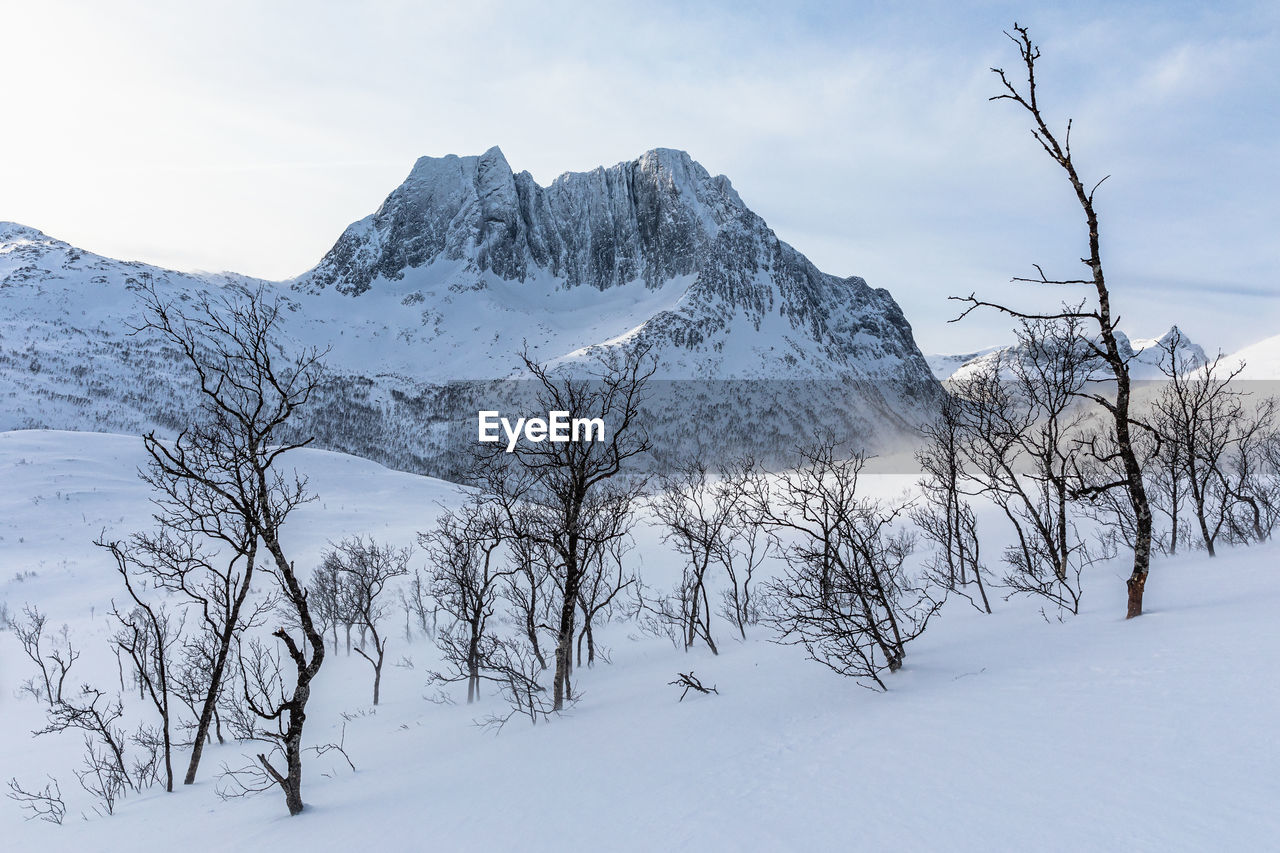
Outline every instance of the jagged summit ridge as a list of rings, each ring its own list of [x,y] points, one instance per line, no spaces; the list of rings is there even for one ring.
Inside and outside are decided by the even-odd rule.
[[[317,267],[299,278],[298,286],[314,290],[331,286],[355,296],[366,291],[377,277],[398,280],[406,271],[441,259],[471,261],[474,272],[491,272],[502,279],[522,281],[540,270],[573,286],[585,284],[600,289],[641,279],[652,288],[668,278],[693,272],[700,250],[713,243],[722,228],[732,222],[760,228],[764,224],[747,209],[725,176],[713,177],[683,151],[657,148],[632,161],[559,176],[548,187],[539,186],[528,172],[515,173],[498,147],[477,156],[421,157],[405,180],[374,214],[351,225]]]

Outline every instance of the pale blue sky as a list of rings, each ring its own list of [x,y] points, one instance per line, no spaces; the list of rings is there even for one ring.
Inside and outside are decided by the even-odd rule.
[[[782,236],[830,273],[862,275],[899,298],[925,351],[953,351],[1003,341],[1006,322],[981,317],[948,327],[948,293],[1008,296],[1007,279],[1039,262],[1074,277],[1083,233],[1067,187],[1027,134],[1027,120],[1007,103],[987,103],[995,88],[987,66],[1017,62],[1001,31],[1015,19],[1030,25],[1044,46],[1042,98],[1052,116],[1077,119],[1072,142],[1087,176],[1114,175],[1099,195],[1105,256],[1127,330],[1144,337],[1177,322],[1208,348],[1233,349],[1280,330],[1280,145],[1280,5],[1273,3],[838,3],[602,4],[228,2],[219,4],[0,2],[5,117],[0,135],[0,218],[21,221],[96,252],[183,268],[226,269],[277,279],[300,273],[318,260],[346,224],[372,211],[422,154],[475,153],[500,144],[512,165],[546,183],[562,172],[627,160],[656,145],[686,149],[712,172],[728,174],[743,197]]]

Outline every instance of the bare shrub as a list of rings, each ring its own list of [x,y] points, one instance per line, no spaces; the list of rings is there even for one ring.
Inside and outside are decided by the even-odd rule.
[[[393,581],[408,574],[409,548],[398,548],[378,543],[371,538],[352,537],[344,540],[326,553],[323,564],[336,568],[348,611],[361,631],[361,641],[355,650],[374,668],[373,705],[379,704],[381,682],[386,646],[389,638],[380,632],[379,627],[391,608],[385,594]]]
[[[760,521],[784,541],[781,550],[787,571],[768,584],[771,600],[769,620],[779,632],[781,642],[803,645],[810,657],[839,673],[868,681],[874,689],[886,690],[883,671],[895,672],[903,666],[908,644],[922,633],[943,602],[923,580],[911,577],[904,565],[913,548],[913,536],[895,525],[909,508],[909,503],[887,504],[858,496],[858,481],[867,459],[861,455],[842,458],[833,439],[799,449],[800,465],[777,476],[775,485],[752,496]]]
[[[937,419],[921,429],[926,443],[915,455],[924,473],[919,484],[926,503],[911,510],[911,518],[926,539],[934,543],[937,549],[926,565],[935,583],[961,595],[988,615],[992,612],[983,575],[986,569],[982,562],[975,513],[964,495],[970,475],[965,462],[966,440],[961,403],[948,394],[943,400]],[[970,586],[976,591],[977,601],[969,591]]]
[[[48,775],[49,782],[42,788],[35,790],[29,790],[22,787],[16,778],[11,778],[8,783],[9,793],[5,796],[18,803],[28,814],[26,820],[36,819],[61,826],[66,814],[66,808],[57,779]]]
[[[430,563],[430,593],[438,608],[453,618],[453,625],[437,634],[436,641],[445,661],[453,667],[453,673],[433,673],[432,680],[439,683],[466,679],[468,704],[479,698],[481,676],[497,643],[490,631],[490,620],[494,614],[502,581],[518,571],[501,560],[499,551],[508,536],[504,517],[493,507],[474,498],[457,511],[447,511],[441,514],[432,530],[419,535],[419,542],[426,552]]]

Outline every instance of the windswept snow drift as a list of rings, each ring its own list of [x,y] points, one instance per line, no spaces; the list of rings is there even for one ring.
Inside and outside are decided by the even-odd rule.
[[[888,694],[875,694],[804,659],[799,649],[772,644],[762,627],[738,643],[721,621],[722,655],[680,652],[623,624],[603,632],[612,661],[578,673],[583,700],[568,716],[537,728],[514,720],[497,738],[472,726],[474,717],[500,708],[490,695],[477,706],[432,704],[423,698],[432,649],[393,630],[388,659],[413,658],[415,669],[387,666],[381,707],[345,724],[346,746],[359,772],[331,756],[306,761],[305,814],[289,819],[276,792],[223,803],[214,792],[218,766],[243,764],[247,745],[208,748],[199,783],[170,795],[158,790],[125,799],[114,817],[79,819],[87,801],[70,772],[81,752],[76,735],[29,737],[42,722],[41,707],[14,692],[30,671],[10,634],[0,639],[0,775],[39,784],[49,772],[60,778],[71,809],[64,827],[24,822],[15,804],[0,801],[0,836],[10,850],[162,850],[177,844],[202,850],[735,850],[893,849],[1124,850],[1262,849],[1280,836],[1277,721],[1280,712],[1277,548],[1270,545],[1207,560],[1198,555],[1157,562],[1147,587],[1148,614],[1132,622],[1122,620],[1124,566],[1115,562],[1087,573],[1084,613],[1063,623],[1044,620],[1033,602],[998,603],[995,616],[983,616],[954,600],[910,651],[906,669],[890,678]],[[114,686],[117,666],[103,650],[109,602],[120,593],[107,560],[88,543],[101,531],[118,536],[148,524],[147,492],[134,473],[144,459],[140,440],[114,435],[30,431],[0,433],[0,599],[13,610],[36,603],[86,651],[76,678]],[[300,510],[285,539],[302,566],[315,561],[327,539],[360,532],[405,545],[460,493],[454,486],[330,452],[304,451],[296,455],[320,499]],[[363,660],[336,655],[325,661],[306,728],[310,742],[337,741],[345,713],[369,710],[370,674]],[[652,529],[641,529],[635,559],[647,582],[664,587],[679,569]],[[678,701],[667,681],[690,669],[721,693]],[[892,495],[910,483],[904,476],[870,480],[872,490]],[[135,702],[125,723],[141,719]]]

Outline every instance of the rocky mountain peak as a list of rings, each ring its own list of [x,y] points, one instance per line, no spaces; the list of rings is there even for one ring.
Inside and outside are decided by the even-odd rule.
[[[315,291],[331,287],[353,296],[366,292],[379,278],[396,282],[408,271],[442,260],[466,260],[469,272],[522,281],[542,273],[563,280],[568,286],[587,285],[600,289],[641,279],[651,287],[694,270],[698,250],[712,243],[726,223],[762,224],[743,204],[726,177],[713,177],[684,151],[656,148],[629,162],[559,176],[548,187],[539,186],[528,172],[514,173],[499,147],[477,156],[422,157],[374,215],[352,224],[320,263],[296,281],[299,288]]]

